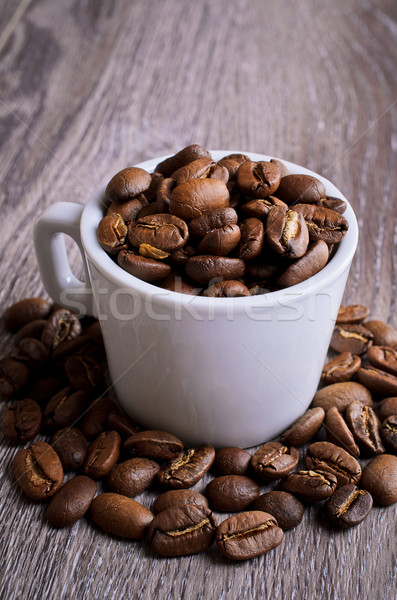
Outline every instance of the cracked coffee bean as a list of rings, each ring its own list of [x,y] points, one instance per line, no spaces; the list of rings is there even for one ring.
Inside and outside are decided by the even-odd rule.
[[[337,480],[336,476],[328,471],[319,469],[315,470],[302,470],[291,473],[281,482],[281,486],[282,490],[298,495],[302,499],[308,502],[315,502],[323,500],[331,496],[335,491],[337,484]]]
[[[304,506],[294,495],[284,491],[274,490],[263,494],[254,501],[252,507],[253,510],[260,510],[264,512],[269,513],[275,518],[280,528],[284,531],[289,530],[299,525],[302,520],[305,508]]]
[[[341,447],[355,457],[360,457],[360,450],[356,443],[353,435],[341,414],[335,406],[333,406],[327,410],[325,418],[325,427],[328,439],[331,443]]]
[[[47,429],[51,430],[51,431],[65,427],[72,426],[80,417],[86,404],[86,396],[82,391],[77,391],[70,387],[66,387],[55,395],[48,403],[43,413],[43,422]]]
[[[38,403],[31,399],[22,399],[11,404],[3,415],[2,420],[2,430],[3,434],[6,439],[15,443],[23,443],[34,439],[40,432],[42,421],[42,412]]]
[[[46,513],[46,517],[50,524],[58,528],[70,526],[85,515],[89,509],[92,501],[97,493],[97,484],[87,476],[79,475],[66,482],[52,498],[48,506]]]
[[[344,236],[349,226],[348,221],[340,214],[334,211],[311,204],[298,204],[293,206],[293,210],[303,216],[308,227],[309,239],[312,241],[322,240],[329,245],[339,243]]]
[[[362,355],[367,351],[372,344],[373,334],[363,326],[358,324],[344,324],[342,325],[336,325],[331,339],[330,346],[332,349],[338,352],[349,352],[352,354]]]
[[[253,510],[237,514],[230,517],[221,523],[216,530],[216,543],[219,550],[223,555],[230,559],[237,560],[244,560],[256,557],[266,553],[280,545],[283,540],[284,535],[276,520],[272,515],[265,512]]]
[[[35,500],[44,500],[54,495],[62,485],[63,479],[63,472],[62,465],[58,456],[48,443],[37,441],[31,444],[28,448],[19,450],[14,457],[12,463],[13,472],[17,483],[28,496]]]
[[[215,449],[210,445],[205,445],[195,449],[188,449],[178,455],[165,465],[162,468],[158,474],[158,479],[160,483],[170,488],[189,488],[196,484],[210,468],[215,458]]]
[[[97,230],[97,237],[100,244],[103,249],[110,254],[117,255],[120,250],[127,248],[126,240],[128,229],[124,220],[121,215],[113,212],[110,212],[99,222]]]
[[[139,432],[128,438],[124,444],[124,448],[130,451],[134,455],[143,456],[155,459],[168,460],[174,457],[183,451],[183,443],[175,436],[166,432],[158,430],[147,430]]]
[[[315,407],[320,406],[326,411],[334,405],[339,411],[343,412],[352,401],[358,400],[365,405],[372,406],[373,402],[371,394],[363,385],[355,382],[342,382],[329,385],[319,390],[315,395],[312,404]]]
[[[103,377],[103,367],[93,359],[91,359],[87,356],[72,356],[67,359],[64,367],[65,373],[70,384],[75,388],[83,392],[89,396],[102,388],[104,382]]]
[[[268,442],[259,448],[255,453],[251,460],[251,467],[253,471],[260,479],[265,481],[270,480],[276,480],[285,476],[297,466],[299,459],[299,452],[293,447],[289,447],[278,442]]]
[[[321,381],[326,384],[330,384],[348,381],[352,379],[359,369],[361,365],[361,360],[359,356],[353,355],[349,352],[343,352],[326,364],[324,365],[321,377]]]
[[[241,230],[241,239],[238,252],[239,258],[248,261],[258,257],[261,253],[263,249],[265,231],[263,223],[258,218],[251,217],[242,222],[240,226]]]
[[[265,198],[272,195],[277,189],[279,185],[281,177],[280,171],[277,165],[273,163],[265,161],[256,162],[248,160],[242,163],[237,172],[237,180],[238,186],[241,192],[252,198]]]
[[[383,346],[378,346],[374,345],[369,348],[367,354],[367,358],[371,365],[376,368],[391,374],[392,375],[397,376],[397,350],[389,347]]]
[[[303,216],[293,210],[287,210],[278,206],[274,206],[269,212],[267,217],[266,232],[267,242],[270,248],[276,253],[289,258],[297,258],[301,257],[305,254],[308,247],[309,239],[308,229]]]
[[[180,168],[171,175],[171,178],[175,180],[178,185],[192,179],[217,179],[227,184],[229,177],[229,172],[227,168],[209,158],[201,158],[195,160]]]
[[[120,453],[121,438],[116,431],[105,431],[100,434],[91,444],[87,452],[83,467],[83,473],[95,479],[100,479],[110,472],[118,460]]]
[[[346,421],[353,434],[356,441],[362,450],[368,454],[380,454],[384,452],[384,448],[380,436],[378,419],[375,413],[371,407],[364,406],[359,402],[355,401],[350,404],[346,411]]]
[[[359,305],[345,305],[340,307],[338,313],[336,323],[339,324],[359,324],[363,322],[370,314],[370,310],[367,306]]]
[[[166,214],[156,214],[140,218],[132,223],[129,228],[128,237],[130,244],[135,247],[138,247],[142,244],[148,244],[156,248],[164,251],[168,253],[180,249],[187,242],[189,235],[188,228],[185,222],[174,215]]]
[[[325,506],[326,515],[332,524],[344,529],[356,526],[364,520],[371,510],[373,503],[371,495],[366,490],[361,490],[353,484],[349,484],[338,488],[327,502]]]
[[[376,395],[385,396],[392,396],[397,395],[397,377],[391,374],[375,368],[373,367],[362,367],[358,370],[357,377],[359,382]]]
[[[380,431],[382,439],[388,449],[397,455],[397,415],[389,415],[382,423],[381,429]]]
[[[317,471],[320,470],[334,475],[337,487],[351,483],[357,484],[361,477],[361,467],[357,460],[350,454],[343,449],[330,442],[315,442],[308,447],[305,459],[306,468]]]
[[[79,336],[81,332],[81,326],[80,322],[76,316],[66,309],[59,309],[51,314],[43,331],[41,340],[45,347],[51,350],[55,349],[60,343]]]
[[[251,200],[244,204],[240,208],[240,213],[246,217],[254,217],[266,222],[267,216],[271,209],[275,206],[279,206],[286,210],[289,208],[284,202],[273,196],[269,196],[265,198]]]

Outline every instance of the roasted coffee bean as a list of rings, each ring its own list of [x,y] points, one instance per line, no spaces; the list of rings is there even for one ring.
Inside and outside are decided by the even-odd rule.
[[[41,340],[44,345],[49,349],[54,350],[62,341],[69,340],[81,334],[81,326],[80,322],[76,316],[66,309],[59,309],[52,313],[48,320],[43,332]]]
[[[52,310],[52,305],[47,301],[41,298],[32,297],[24,299],[15,303],[4,311],[2,318],[8,330],[15,331],[27,324],[38,319],[46,319]]]
[[[336,322],[338,324],[359,324],[363,321],[368,317],[370,313],[370,309],[368,307],[361,305],[346,305],[340,307],[339,310]]]
[[[278,276],[279,276],[283,268],[283,264],[281,264],[281,260],[277,260],[271,261],[268,258],[267,260],[262,257],[261,258],[250,261],[246,264],[246,270],[245,272],[247,276],[262,284],[267,284],[271,282]]]
[[[290,493],[278,490],[274,490],[260,496],[253,502],[252,509],[255,510],[260,510],[271,514],[276,520],[279,527],[285,531],[293,528],[300,524],[304,513],[304,505],[294,496]]]
[[[65,365],[64,369],[69,382],[72,386],[90,396],[94,392],[100,390],[104,383],[103,374],[103,367],[94,360],[86,356],[72,356],[67,359]]]
[[[221,523],[218,527],[216,533],[216,543],[219,551],[229,559],[238,560],[244,560],[256,557],[266,553],[280,545],[283,539],[283,530],[279,527],[275,518],[270,514],[260,511],[247,511],[230,517]]]
[[[357,373],[357,378],[359,382],[376,395],[385,396],[392,396],[397,395],[397,377],[389,373],[373,367],[361,367]]]
[[[227,184],[229,177],[228,169],[224,166],[208,158],[201,158],[191,162],[175,171],[170,177],[175,180],[178,185],[192,179],[217,179]]]
[[[187,245],[181,249],[174,252],[170,254],[169,258],[167,259],[169,263],[173,267],[177,269],[181,268],[185,266],[190,257],[194,256],[196,253],[196,248],[189,244],[185,244]]]
[[[212,510],[231,512],[239,512],[247,509],[250,505],[259,495],[259,486],[251,479],[245,476],[235,475],[224,475],[211,480],[207,486],[205,492]]]
[[[127,226],[121,215],[113,212],[109,213],[99,222],[97,230],[97,237],[100,244],[103,249],[110,254],[117,255],[119,251],[128,247],[126,241],[128,230]]]
[[[229,192],[225,183],[215,179],[193,179],[177,186],[172,192],[169,213],[187,221],[189,221],[211,211],[229,206]]]
[[[313,176],[302,174],[291,174],[281,178],[277,191],[277,197],[284,201],[287,205],[291,205],[301,203],[315,203],[326,196],[326,191],[322,182]]]
[[[123,203],[132,199],[148,189],[151,183],[151,176],[143,169],[135,167],[127,167],[116,174],[109,182],[106,188],[105,194],[106,198],[109,202]]]
[[[104,350],[103,345],[100,340],[91,336],[84,334],[70,340],[67,340],[59,344],[53,351],[51,355],[52,360],[57,362],[57,364],[63,368],[68,358],[74,356],[92,358],[98,361],[98,362],[104,358]]]
[[[373,341],[374,345],[381,346],[387,346],[392,348],[397,349],[397,330],[383,322],[378,320],[371,320],[364,323],[365,328],[371,332],[373,336]]]
[[[379,417],[381,422],[385,420],[388,417],[392,415],[397,415],[397,397],[392,397],[390,398],[386,398],[379,403],[378,405]]]
[[[139,432],[139,428],[128,418],[128,416],[116,411],[113,411],[108,414],[107,421],[108,429],[117,431],[123,438],[128,438],[134,435]]]
[[[57,375],[48,374],[41,377],[32,383],[29,390],[29,395],[36,401],[43,406],[47,404],[51,398],[63,388],[64,388],[67,382],[62,379]]]
[[[291,473],[284,479],[281,484],[282,490],[295,494],[307,502],[315,502],[323,500],[330,497],[335,491],[337,484],[337,479],[335,475],[328,471],[320,469],[314,470],[302,470]]]
[[[339,243],[346,233],[349,227],[348,221],[340,214],[334,211],[311,204],[295,204],[293,210],[303,216],[308,227],[310,241],[324,240],[328,245]]]
[[[109,491],[132,497],[141,493],[151,485],[160,468],[158,464],[154,461],[146,458],[133,458],[122,462],[112,468],[107,478],[106,485]]]
[[[212,230],[204,235],[197,248],[197,252],[202,255],[211,254],[217,256],[226,256],[237,246],[240,241],[241,235],[241,231],[239,225],[227,225],[221,228]]]
[[[86,404],[86,395],[81,391],[77,391],[70,387],[66,387],[56,394],[48,403],[43,413],[43,422],[47,429],[54,430],[73,425],[80,417]]]
[[[93,480],[86,476],[80,475],[66,482],[52,498],[48,506],[46,513],[47,520],[55,527],[60,528],[70,526],[85,515],[89,509],[92,501],[97,493],[97,485]]]
[[[98,496],[92,501],[90,509],[92,520],[100,527],[104,530],[114,535],[130,539],[142,539],[148,527],[153,519],[153,515],[150,510],[135,500],[119,494],[111,493],[105,493]]]
[[[343,412],[352,401],[358,400],[365,405],[372,406],[373,402],[371,394],[363,385],[355,382],[344,382],[342,383],[338,383],[327,386],[317,392],[314,397],[312,404],[315,407],[320,406],[326,411],[334,405],[339,411]]]
[[[11,397],[21,391],[28,382],[30,377],[31,372],[29,366],[22,360],[18,359],[18,357],[8,357],[0,359],[0,393],[7,397]]]
[[[48,350],[38,339],[32,338],[24,338],[17,344],[19,355],[24,360],[32,367],[36,369],[42,367],[47,360],[49,354]]]
[[[160,483],[174,489],[189,488],[196,484],[210,468],[215,458],[215,451],[213,447],[209,445],[205,445],[195,449],[188,449],[178,455],[165,465],[162,468],[158,474],[158,479]]]
[[[255,474],[263,480],[276,480],[285,476],[297,466],[299,458],[299,452],[293,447],[289,447],[278,442],[268,442],[259,448],[255,453],[251,460],[251,466]]]
[[[373,334],[363,326],[359,324],[344,324],[342,325],[336,325],[333,332],[330,344],[330,347],[337,352],[349,352],[360,355],[365,353],[372,344]]]
[[[360,465],[356,459],[342,448],[330,442],[315,442],[308,447],[305,459],[306,468],[317,471],[321,470],[334,475],[337,482],[337,487],[351,483],[357,484],[361,477],[361,469]]]
[[[138,247],[142,244],[148,244],[166,252],[171,252],[181,248],[187,241],[189,234],[186,223],[174,215],[166,214],[155,214],[142,218],[140,218],[130,225],[128,235],[129,242],[133,246]]]
[[[241,192],[252,198],[265,198],[273,194],[277,189],[279,185],[281,177],[280,171],[277,165],[273,163],[265,161],[256,162],[248,160],[242,163],[237,172],[237,183]]]
[[[371,365],[376,368],[389,373],[397,377],[397,350],[389,347],[383,346],[371,346],[367,353],[367,358]]]
[[[264,221],[266,220],[267,216],[271,209],[275,206],[279,206],[287,210],[288,206],[283,202],[274,196],[270,196],[266,198],[258,199],[251,200],[244,204],[240,208],[240,213],[245,216],[250,217],[255,217]]]
[[[324,196],[326,197],[322,198],[315,203],[317,207],[325,208],[336,212],[343,215],[346,210],[347,206],[345,201],[339,198],[328,196]]]
[[[122,250],[118,255],[118,263],[120,267],[132,275],[144,281],[150,282],[157,281],[166,277],[171,272],[171,268],[169,265],[159,261],[141,256],[132,251]]]
[[[383,454],[372,459],[364,469],[361,484],[362,488],[370,492],[375,502],[381,505],[390,505],[397,502],[397,457],[389,454]]]
[[[259,219],[252,217],[242,222],[241,226],[241,239],[238,254],[240,259],[248,261],[258,257],[262,251],[264,243],[264,228],[263,224]]]
[[[322,371],[321,380],[324,384],[330,384],[350,381],[360,368],[361,364],[361,360],[359,356],[353,355],[349,352],[343,352],[326,364],[324,366]]]
[[[90,439],[98,436],[104,429],[109,413],[116,408],[114,404],[108,397],[104,396],[93,401],[90,405],[84,416],[81,426],[82,431],[86,438]]]
[[[184,148],[174,155],[166,159],[157,165],[155,171],[161,173],[165,177],[170,177],[176,170],[193,161],[202,158],[207,158],[212,159],[211,154],[199,145],[197,143]]]
[[[373,504],[372,496],[366,490],[361,490],[353,484],[348,484],[337,489],[325,505],[325,511],[327,516],[331,523],[341,528],[347,528],[355,526],[362,522],[369,513]]]
[[[158,514],[163,511],[169,508],[174,508],[191,504],[203,507],[208,509],[208,502],[207,498],[198,492],[191,490],[186,490],[181,489],[177,490],[170,490],[158,496],[153,505],[152,510],[154,514]]]
[[[28,323],[27,323],[19,329],[14,338],[15,343],[17,344],[23,339],[28,338],[32,338],[40,340],[42,333],[47,321],[44,319],[37,319]]]
[[[393,452],[397,454],[397,415],[391,415],[385,419],[382,423],[381,429],[380,431],[383,441],[388,449]]]
[[[37,441],[31,444],[28,448],[19,450],[14,457],[12,463],[13,472],[17,483],[28,496],[35,500],[43,500],[55,494],[61,486],[63,481],[63,472],[62,465],[58,456],[48,443]]]
[[[176,292],[192,295],[197,295],[202,290],[194,282],[190,282],[187,277],[184,277],[176,273],[170,272],[172,273],[159,283],[163,289],[165,289]]]
[[[380,454],[384,452],[384,448],[380,436],[378,420],[372,408],[371,407],[362,405],[359,401],[354,401],[346,408],[346,421],[353,434],[356,441],[362,450],[369,454]]]
[[[289,446],[299,447],[310,441],[314,437],[321,427],[324,420],[325,414],[324,410],[320,407],[316,407],[308,410],[292,424],[293,425],[283,433],[280,438],[281,442]]]
[[[287,210],[279,206],[275,206],[269,212],[267,217],[266,232],[267,242],[270,248],[276,253],[291,258],[298,258],[303,256],[308,248],[309,238],[308,228],[303,216],[293,210]]]
[[[115,236],[119,240],[120,234],[125,237],[128,232],[124,232],[123,223],[127,226],[133,221],[135,221],[143,208],[148,205],[143,196],[139,194],[139,196],[123,203],[113,203],[108,207],[107,216],[114,215],[119,218],[119,227],[116,227]],[[99,237],[99,225],[98,227],[98,239]],[[107,222],[111,225],[111,220]],[[110,239],[112,239],[113,235],[112,233]],[[107,234],[105,238],[106,240]]]
[[[205,290],[204,289],[203,295],[209,297],[238,297],[251,296],[250,292],[246,286],[242,282],[233,280],[228,280],[230,281],[225,281],[216,283],[210,286]]]
[[[94,479],[98,479],[104,476],[110,472],[119,458],[121,441],[120,435],[115,431],[104,431],[93,441],[88,449],[83,468],[84,473]]]
[[[279,288],[286,288],[306,280],[314,275],[322,269],[327,263],[329,256],[328,245],[324,242],[320,240],[315,242],[309,247],[304,256],[291,264],[278,278],[276,283]]]
[[[76,470],[82,465],[85,459],[87,451],[87,441],[83,433],[79,429],[71,427],[61,429],[54,433],[50,440],[51,445],[58,455],[65,471]]]
[[[269,161],[274,164],[279,168],[281,175],[281,177],[283,177],[290,174],[290,172],[288,168],[286,166],[281,160],[273,158]]]
[[[243,162],[250,160],[249,157],[243,154],[239,154],[235,153],[236,154],[231,154],[224,157],[217,163],[223,166],[228,170],[229,176],[229,181],[231,180],[235,181],[237,176],[238,169]]]
[[[250,466],[251,456],[247,451],[237,447],[226,447],[217,450],[215,454],[215,459],[213,465],[214,471],[219,475],[246,475]]]
[[[221,229],[229,225],[236,225],[238,220],[238,216],[235,210],[229,206],[225,208],[218,209],[194,219],[189,223],[189,232],[192,237],[201,237],[213,230],[217,229]]]
[[[206,286],[211,280],[218,278],[225,280],[238,279],[244,276],[245,266],[244,261],[236,258],[200,255],[191,257],[187,262],[185,269],[188,276],[195,281]]]
[[[148,533],[148,540],[152,551],[162,556],[172,557],[175,556],[182,556],[199,553],[205,550],[211,546],[214,540],[216,528],[216,523],[215,518],[210,510],[204,507],[190,504],[166,509],[154,517],[150,525]]]
[[[164,460],[168,460],[174,457],[183,451],[183,443],[175,436],[166,432],[158,430],[149,430],[139,432],[128,438],[124,444],[124,448],[128,449],[133,455],[143,456],[156,459]]]
[[[164,176],[160,173],[159,172],[155,172],[151,174],[151,182],[149,188],[146,189],[144,194],[148,201],[148,202],[153,203],[156,197],[157,192],[161,184],[164,180]]]
[[[6,439],[16,443],[24,443],[33,439],[39,434],[42,421],[42,414],[41,409],[37,402],[31,399],[22,399],[11,404],[3,415],[2,420],[2,430],[3,434]]]
[[[165,178],[161,183],[157,191],[156,198],[156,202],[152,203],[160,207],[163,207],[163,210],[159,212],[168,212],[168,208],[170,204],[173,189],[176,187],[176,181],[171,178]],[[140,216],[145,216],[144,214]]]
[[[353,434],[350,430],[341,414],[337,408],[334,406],[327,410],[325,418],[325,427],[328,439],[332,443],[343,448],[353,456],[358,457],[360,456],[360,452],[359,448],[355,442]]]

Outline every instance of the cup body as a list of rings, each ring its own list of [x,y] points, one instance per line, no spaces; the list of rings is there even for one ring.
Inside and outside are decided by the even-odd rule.
[[[96,227],[103,214],[103,188],[87,204],[81,219],[81,237],[89,272],[97,314],[101,323],[111,379],[122,408],[145,427],[170,431],[182,439],[186,445],[212,444],[217,447],[228,446],[250,447],[277,436],[307,409],[316,390],[357,242],[357,222],[349,204],[345,215],[349,222],[349,230],[333,258],[322,271],[305,282],[284,290],[250,298],[204,298],[171,292],[138,280],[122,270],[101,249],[96,238]],[[331,183],[321,177],[329,195],[344,197]],[[290,171],[318,175],[291,163],[286,163]],[[138,165],[151,171],[161,158]],[[267,156],[251,154],[252,160],[270,160]],[[212,152],[216,161],[229,151]]]

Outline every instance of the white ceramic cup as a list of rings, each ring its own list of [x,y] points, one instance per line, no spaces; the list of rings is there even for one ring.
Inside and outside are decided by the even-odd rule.
[[[99,317],[103,334],[110,374],[118,398],[124,410],[143,426],[172,432],[189,445],[209,443],[217,447],[230,446],[250,447],[277,436],[306,410],[316,390],[350,267],[358,242],[358,228],[354,213],[348,202],[345,216],[349,222],[349,229],[329,263],[318,274],[293,287],[259,296],[235,298],[211,298],[187,295],[165,290],[136,278],[120,268],[103,250],[97,241],[96,228],[104,213],[104,186],[90,200],[86,206],[64,202],[51,205],[40,217],[34,227],[35,250],[44,286],[53,300],[70,309]],[[71,273],[62,233],[70,235],[80,247],[85,269],[85,284]],[[332,183],[312,171],[285,161],[291,173],[304,173],[316,176],[323,182],[329,195],[346,199]],[[164,157],[160,157],[137,165],[151,172]],[[269,156],[247,153],[252,160],[270,160]],[[233,151],[212,151],[215,161]]]

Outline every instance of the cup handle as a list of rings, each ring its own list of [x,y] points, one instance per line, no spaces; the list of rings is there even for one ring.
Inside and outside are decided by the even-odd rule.
[[[66,202],[58,202],[48,207],[35,222],[33,233],[35,251],[40,273],[46,291],[55,302],[80,315],[94,315],[93,298],[88,267],[80,235],[80,221],[84,206],[76,203]],[[85,276],[85,283],[76,278],[71,269],[67,253],[63,234],[70,236],[79,247],[82,257]]]

